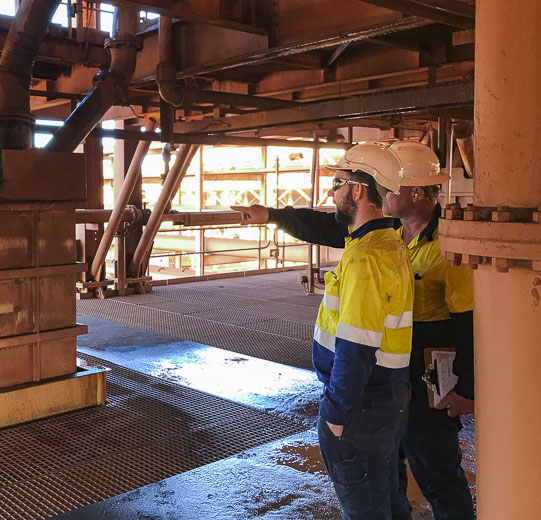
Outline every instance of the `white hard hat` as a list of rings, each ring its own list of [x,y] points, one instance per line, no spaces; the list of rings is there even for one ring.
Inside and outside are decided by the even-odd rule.
[[[334,166],[326,166],[331,170],[357,171],[361,170],[372,176],[378,184],[395,193],[398,193],[400,188],[402,175],[402,168],[400,160],[395,152],[389,148],[379,143],[363,143],[354,146],[348,150],[342,159]]]
[[[428,186],[440,184],[449,181],[449,176],[441,172],[438,158],[431,148],[417,141],[404,140],[393,143],[390,148],[399,156],[403,169],[403,176],[401,182],[401,186]]]

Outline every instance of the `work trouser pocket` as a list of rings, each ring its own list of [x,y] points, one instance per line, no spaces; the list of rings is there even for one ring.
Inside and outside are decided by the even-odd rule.
[[[346,518],[360,518],[365,514],[372,510],[372,495],[369,474],[369,464],[365,461],[359,455],[355,455],[353,458],[340,461],[334,464],[332,477],[337,495]]]

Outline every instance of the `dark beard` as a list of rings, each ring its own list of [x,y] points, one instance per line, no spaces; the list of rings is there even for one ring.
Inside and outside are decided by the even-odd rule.
[[[356,206],[354,202],[350,191],[348,191],[348,194],[342,203],[340,207],[336,206],[335,218],[337,222],[345,224],[349,226],[353,223],[356,213]]]

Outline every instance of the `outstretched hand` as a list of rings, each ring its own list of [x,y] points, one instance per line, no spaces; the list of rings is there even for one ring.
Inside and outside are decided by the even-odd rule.
[[[446,409],[448,410],[447,414],[451,417],[456,417],[456,416],[469,414],[474,412],[474,400],[463,397],[458,394],[452,389],[438,404],[436,408],[441,410]]]
[[[241,224],[267,224],[269,217],[269,212],[267,207],[261,205],[255,204],[250,206],[231,206],[231,210],[239,211],[241,214]]]

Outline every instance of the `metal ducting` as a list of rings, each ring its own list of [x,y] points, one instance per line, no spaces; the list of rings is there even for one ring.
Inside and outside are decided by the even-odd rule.
[[[94,88],[83,100],[67,119],[64,124],[55,134],[46,147],[50,151],[74,151],[99,122],[110,107],[116,104],[125,103],[129,84],[135,70],[137,51],[141,49],[141,40],[136,35],[136,28],[138,20],[138,9],[131,7],[123,7],[115,11],[114,34],[112,38],[106,40],[105,46],[111,52],[111,64],[109,69],[100,71],[93,77]]]
[[[0,60],[0,149],[30,149],[32,145],[34,122],[30,109],[30,85],[35,57],[45,34],[50,20],[61,0],[23,0],[19,7],[16,17],[12,20],[7,38],[4,44]]]

